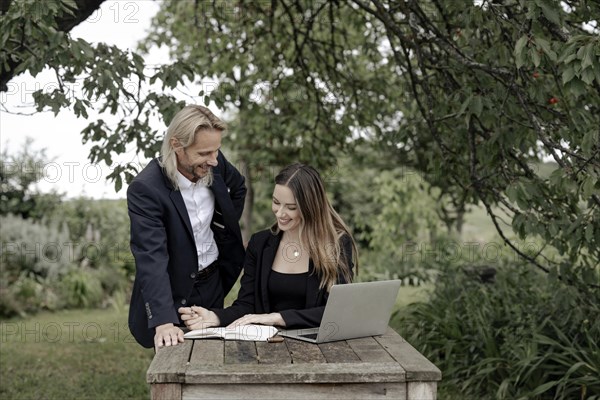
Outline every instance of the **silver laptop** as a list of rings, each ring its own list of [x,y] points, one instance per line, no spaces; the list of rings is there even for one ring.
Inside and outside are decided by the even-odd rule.
[[[322,343],[383,334],[387,329],[390,318],[397,296],[401,282],[400,280],[381,281],[335,285],[332,286],[320,326],[316,328],[312,328],[280,331],[278,335],[314,343]]]

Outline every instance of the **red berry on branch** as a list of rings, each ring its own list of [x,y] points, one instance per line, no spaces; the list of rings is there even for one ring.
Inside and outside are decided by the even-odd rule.
[[[553,104],[551,105],[558,103],[559,100],[555,97],[551,97],[548,102],[550,103],[548,104]]]
[[[538,77],[540,76],[539,72],[535,71],[537,72],[534,72],[532,76],[533,76],[534,79],[540,78]]]

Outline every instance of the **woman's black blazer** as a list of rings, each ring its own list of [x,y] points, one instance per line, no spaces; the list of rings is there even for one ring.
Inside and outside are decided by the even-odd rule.
[[[273,312],[269,303],[268,282],[274,260],[281,238],[282,233],[275,235],[269,230],[264,230],[253,235],[248,243],[244,265],[244,271],[241,280],[241,287],[236,300],[230,307],[223,309],[213,309],[219,318],[222,326],[226,326],[237,319],[247,314],[259,314]],[[312,260],[310,260],[305,307],[300,310],[291,310],[279,311],[288,328],[316,327],[320,325],[328,295],[327,289],[319,289],[320,279],[316,273]],[[349,264],[351,277],[353,264],[351,240],[345,235],[341,240],[342,249]],[[341,273],[338,278],[338,283],[347,283]]]

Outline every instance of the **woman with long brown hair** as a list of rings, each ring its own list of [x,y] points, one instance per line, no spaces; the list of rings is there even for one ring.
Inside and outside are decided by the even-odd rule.
[[[271,208],[276,218],[271,228],[254,234],[248,244],[240,290],[236,301],[229,308],[208,310],[197,306],[179,308],[182,319],[191,330],[213,326],[257,324],[281,326],[291,328],[313,327],[320,325],[329,290],[333,284],[351,282],[353,275],[353,269],[357,259],[356,246],[348,228],[329,202],[321,177],[315,169],[304,164],[296,163],[285,168],[276,176]]]

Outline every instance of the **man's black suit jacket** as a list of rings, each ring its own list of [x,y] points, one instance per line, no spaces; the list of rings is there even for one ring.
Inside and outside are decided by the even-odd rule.
[[[244,267],[244,272],[241,279],[241,287],[237,299],[230,307],[223,309],[212,309],[218,317],[222,326],[228,325],[237,319],[247,314],[259,314],[273,312],[269,300],[268,282],[274,259],[282,237],[282,233],[275,235],[268,230],[264,230],[253,235],[248,243]],[[280,313],[288,328],[295,328],[316,327],[320,325],[328,297],[328,291],[320,288],[320,277],[316,274],[313,261],[309,260],[309,275],[307,283],[306,301],[303,309],[297,310],[285,310]],[[352,245],[349,236],[343,236],[340,240],[341,247],[350,267],[350,275],[353,275]],[[341,272],[338,277],[338,284],[347,283]]]
[[[153,347],[154,327],[168,323],[181,324],[177,310],[180,306],[186,306],[193,289],[194,278],[198,268],[198,258],[189,216],[180,191],[174,189],[156,158],[148,164],[131,183],[127,191],[128,208],[131,225],[131,248],[136,264],[136,275],[129,309],[129,328],[136,340],[144,347]],[[213,168],[214,180],[210,188],[215,195],[215,209],[211,225],[219,252],[219,268],[225,296],[230,290],[241,272],[245,252],[238,222],[243,211],[246,190],[244,176],[218,152],[218,166]]]

